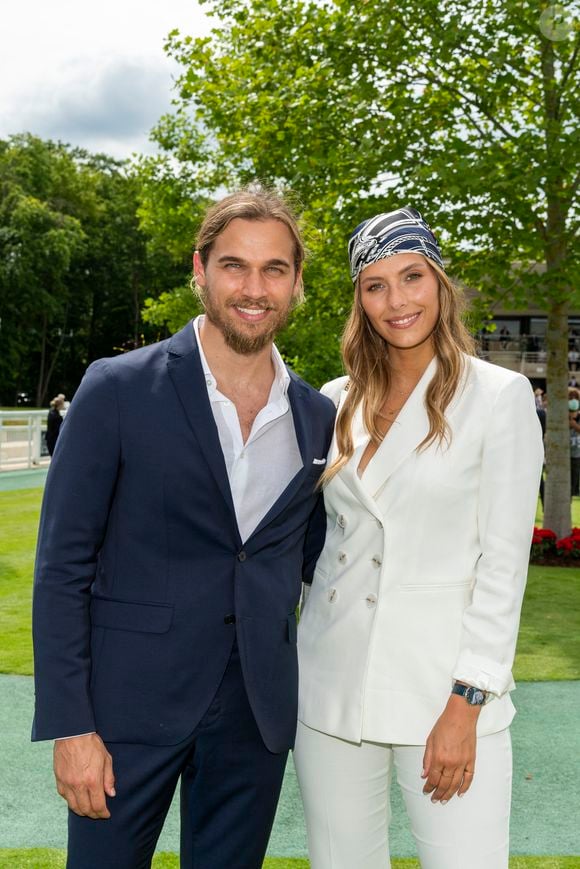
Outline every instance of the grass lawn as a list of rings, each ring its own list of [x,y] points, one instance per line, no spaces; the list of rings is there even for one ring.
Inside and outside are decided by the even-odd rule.
[[[32,660],[30,626],[30,614],[32,583],[32,573],[42,489],[36,489],[0,492],[0,634],[2,638],[0,649],[0,673],[32,674]]]
[[[580,680],[580,568],[566,568],[531,565],[529,569],[528,580],[524,601],[514,669],[514,677],[516,681]]]
[[[572,523],[573,527],[580,527],[580,497],[574,497],[572,500]],[[543,511],[540,499],[538,500],[536,515],[536,524],[538,527],[542,527],[543,517]]]
[[[531,566],[523,612],[515,671],[515,680],[534,681],[580,679],[580,568],[567,568]],[[0,630],[3,640],[0,650],[0,673],[32,674],[32,658],[30,632],[30,610],[33,560],[42,489],[36,489],[0,492],[0,621]],[[580,526],[580,499],[576,499],[578,516],[577,521]]]
[[[0,869],[60,869],[64,869],[65,863],[65,851],[43,849],[19,850],[6,850],[0,850]],[[511,857],[509,865],[511,869],[579,869],[579,857],[547,857]],[[268,858],[263,865],[263,869],[307,869],[310,865],[308,860],[300,859]],[[179,859],[176,854],[157,854],[153,861],[153,869],[179,869]],[[420,863],[414,859],[395,859],[391,861],[392,869],[420,869]]]

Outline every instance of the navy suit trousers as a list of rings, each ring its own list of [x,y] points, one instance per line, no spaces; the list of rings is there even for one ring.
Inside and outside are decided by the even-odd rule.
[[[108,743],[107,747],[113,757],[116,797],[107,800],[111,815],[108,820],[96,820],[79,816],[69,811],[69,844],[67,869],[146,869],[149,865],[178,781],[181,776],[181,869],[261,869],[277,805],[288,752],[271,753],[265,746],[254,719],[244,686],[237,645],[234,641],[230,659],[214,700],[189,738],[174,746]]]

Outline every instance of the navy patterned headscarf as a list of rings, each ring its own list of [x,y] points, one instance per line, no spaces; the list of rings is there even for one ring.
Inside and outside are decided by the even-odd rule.
[[[403,253],[419,253],[436,263],[439,267],[444,268],[442,256],[436,238],[419,211],[409,206],[392,212],[379,214],[360,223],[351,235],[348,245],[351,275],[354,283],[365,267],[382,259]]]

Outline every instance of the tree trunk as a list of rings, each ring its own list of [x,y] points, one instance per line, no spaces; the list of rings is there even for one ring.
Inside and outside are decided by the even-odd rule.
[[[548,396],[546,444],[546,473],[544,527],[553,530],[559,538],[566,536],[570,533],[571,525],[570,472],[570,444],[568,414],[568,302],[562,302],[554,306],[548,313],[547,342],[547,392]]]
[[[37,381],[36,396],[36,407],[38,408],[42,407],[44,377],[46,361],[47,337],[47,326],[48,324],[46,311],[43,315],[42,331],[41,350],[41,354],[39,372]]]
[[[133,307],[133,349],[140,347],[140,337],[139,332],[141,308],[140,301],[140,284],[138,274],[134,269],[132,275]]]

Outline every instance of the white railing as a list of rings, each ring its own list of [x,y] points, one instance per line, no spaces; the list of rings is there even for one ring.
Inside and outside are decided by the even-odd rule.
[[[46,423],[48,411],[43,410],[0,410],[0,471],[34,468],[48,465],[50,460],[45,441]]]

